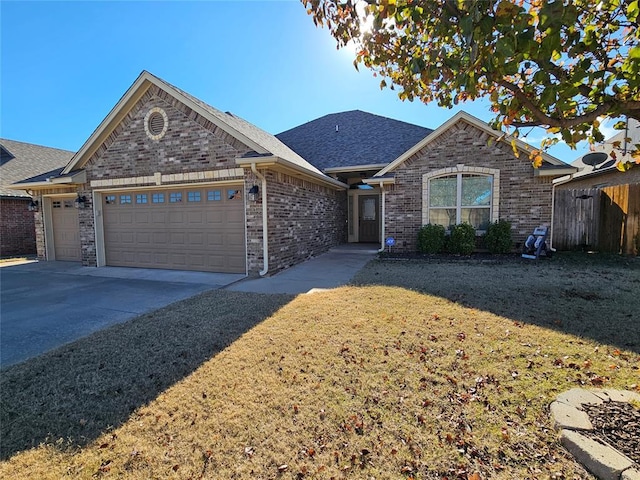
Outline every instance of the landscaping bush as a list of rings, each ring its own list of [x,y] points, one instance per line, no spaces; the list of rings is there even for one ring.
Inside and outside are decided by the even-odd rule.
[[[462,223],[451,227],[451,234],[449,240],[448,247],[450,252],[457,254],[470,255],[473,251],[475,247],[475,236],[476,236],[474,227],[467,223]]]
[[[499,254],[510,253],[513,246],[511,230],[511,223],[505,220],[500,220],[489,225],[485,238],[485,244],[489,251],[494,254]]]
[[[417,240],[418,251],[422,253],[439,253],[443,251],[445,245],[446,235],[444,225],[428,224],[423,226],[422,226],[418,232],[418,242]]]

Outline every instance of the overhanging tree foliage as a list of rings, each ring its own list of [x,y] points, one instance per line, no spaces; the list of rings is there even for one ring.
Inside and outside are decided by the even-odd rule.
[[[640,0],[307,0],[301,0],[317,25],[327,26],[340,47],[352,41],[357,49],[355,65],[363,64],[382,77],[381,87],[398,88],[400,99],[436,102],[440,106],[451,107],[459,102],[484,97],[489,98],[495,115],[492,126],[506,129],[517,136],[519,128],[541,126],[552,136],[544,140],[541,147],[545,148],[557,142],[559,136],[573,149],[579,141],[601,142],[605,140],[599,126],[603,117],[640,119]],[[640,145],[630,146],[634,163],[640,163]],[[533,152],[534,164],[541,162],[541,157]],[[632,164],[626,161],[619,169],[629,168]]]

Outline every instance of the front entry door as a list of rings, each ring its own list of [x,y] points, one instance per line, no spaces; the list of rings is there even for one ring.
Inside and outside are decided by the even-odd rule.
[[[379,195],[361,195],[358,197],[359,207],[359,242],[370,242],[372,243],[380,241],[379,234],[380,225],[379,212]]]

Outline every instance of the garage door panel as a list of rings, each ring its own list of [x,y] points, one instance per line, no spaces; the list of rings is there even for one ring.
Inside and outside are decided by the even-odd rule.
[[[168,241],[168,236],[166,232],[153,232],[151,235],[151,242],[154,246],[167,245]]]
[[[227,212],[226,218],[227,222],[243,223],[244,221],[244,216],[242,211],[237,211],[231,210]]]
[[[200,227],[205,225],[205,217],[204,212],[200,211],[186,211],[187,217],[187,221],[190,226],[196,226]]]
[[[125,245],[130,245],[135,244],[135,236],[134,232],[130,231],[131,232],[122,232],[119,237],[120,237],[120,242],[124,244]]]
[[[146,224],[150,223],[150,217],[149,212],[145,212],[139,211],[141,212],[135,212],[135,220],[136,224]]]
[[[213,194],[209,200],[209,191],[214,189],[163,190],[165,203],[145,203],[122,204],[118,202],[104,205],[104,230],[106,261],[108,265],[224,272],[244,273],[246,266],[244,227],[244,207],[240,187],[219,188],[222,194],[220,198]],[[226,190],[238,192],[234,201],[225,197]],[[182,198],[182,202],[169,202],[172,192],[175,198]],[[142,193],[132,192],[132,198],[136,198]],[[148,198],[154,198],[154,194],[147,191]],[[115,192],[115,196],[119,200],[120,194]]]
[[[151,235],[147,232],[136,232],[136,242],[139,244],[150,244],[151,240]]]
[[[210,233],[207,237],[207,245],[213,247],[220,247],[224,245],[225,243],[224,239],[224,235],[221,233]]]
[[[184,222],[184,216],[183,212],[179,211],[173,211],[168,213],[168,219],[169,223],[182,225]]]
[[[171,233],[170,238],[171,245],[184,246],[186,245],[185,238],[185,234],[181,232],[179,233]]]
[[[170,263],[178,267],[182,267],[186,266],[186,263],[187,255],[184,254],[174,253],[170,256]]]
[[[164,212],[153,211],[151,214],[151,222],[154,224],[163,225],[166,223],[165,214]]]
[[[51,198],[51,207],[53,234],[53,243],[55,259],[62,261],[81,261],[81,254],[79,228],[78,210],[74,207],[72,199],[64,198]]]
[[[122,225],[130,225],[134,223],[133,212],[119,212],[118,219],[119,223]]]
[[[235,244],[239,245],[244,242],[244,237],[240,234],[227,234],[227,236],[226,243],[231,244]]]
[[[204,233],[200,232],[189,232],[188,235],[187,240],[188,244],[194,247],[201,247],[201,248],[205,246],[204,241],[205,236]]]

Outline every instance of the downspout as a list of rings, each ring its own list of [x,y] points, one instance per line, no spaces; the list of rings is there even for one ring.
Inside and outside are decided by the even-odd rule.
[[[378,252],[385,252],[385,213],[386,207],[385,209],[386,201],[385,203],[386,196],[386,192],[384,188],[383,182],[381,180],[380,184],[381,194],[381,247]]]
[[[266,275],[269,269],[268,258],[269,258],[268,251],[268,223],[267,198],[266,185],[267,187],[266,179],[257,169],[255,163],[251,163],[251,170],[262,183],[261,191],[262,193],[262,208],[263,240],[263,269],[259,273],[260,277]]]

